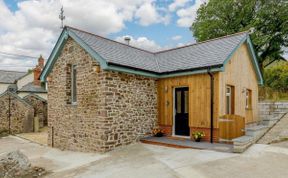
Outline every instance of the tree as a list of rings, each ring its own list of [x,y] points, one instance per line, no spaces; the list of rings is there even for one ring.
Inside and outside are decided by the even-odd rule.
[[[197,18],[190,28],[197,41],[202,41],[239,32],[252,29],[251,38],[255,49],[259,56],[258,60],[261,67],[264,60],[272,61],[280,59],[283,54],[283,48],[288,46],[288,0],[209,0],[208,4],[204,4],[197,10]]]

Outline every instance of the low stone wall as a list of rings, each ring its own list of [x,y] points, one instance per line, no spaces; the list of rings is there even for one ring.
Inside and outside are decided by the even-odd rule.
[[[259,115],[261,118],[261,119],[266,117],[268,115],[276,114],[280,114],[287,113],[288,111],[288,101],[279,101],[275,102],[271,101],[261,101],[263,102],[259,102],[258,106],[259,110]]]
[[[244,136],[233,139],[233,151],[237,153],[241,153],[245,151],[248,147],[255,143],[260,139],[265,140],[267,139],[262,139],[264,135],[264,138],[269,137],[265,135],[268,133],[269,134],[271,128],[274,129],[275,123],[276,125],[277,123],[276,127],[283,127],[283,124],[277,124],[280,119],[280,121],[284,122],[286,122],[281,120],[285,114],[286,113],[288,113],[288,101],[276,102],[268,101],[264,101],[266,102],[259,102],[258,106],[259,110],[260,123],[257,123],[257,125],[254,125],[246,126],[246,133]],[[271,137],[277,138],[276,134],[275,134]],[[267,142],[261,141],[258,143],[265,143]],[[284,126],[285,128],[285,123]]]
[[[6,130],[8,131],[10,130],[12,134],[27,132],[32,132],[33,130],[33,126],[34,110],[32,106],[27,103],[15,94],[8,92],[5,93],[1,95],[0,96],[0,109],[1,107],[0,114],[0,131]],[[10,116],[9,118],[9,114],[10,112]],[[10,103],[10,108],[9,106]]]

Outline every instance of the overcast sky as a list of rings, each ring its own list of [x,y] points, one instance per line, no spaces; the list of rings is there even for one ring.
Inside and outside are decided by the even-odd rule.
[[[19,70],[24,71],[34,66],[36,62],[36,58],[30,58],[23,56],[13,56],[2,53],[11,53],[37,57],[41,54],[47,59],[61,31],[59,16],[61,6],[64,5],[65,24],[107,37],[118,41],[122,41],[124,36],[128,35],[132,37],[131,45],[154,51],[173,47],[195,42],[189,27],[195,18],[197,10],[205,0],[104,0],[0,0],[0,69],[15,70]]]
[[[179,46],[195,42],[189,27],[195,19],[197,10],[206,0],[0,0],[0,69],[24,71],[34,66],[37,58],[41,53],[45,59],[47,59],[61,31],[59,16],[61,6],[64,6],[64,14],[66,17],[64,24],[81,29],[119,41],[123,41],[123,36],[131,36],[132,40],[131,45],[153,51]],[[11,56],[5,53],[21,54],[26,56]]]

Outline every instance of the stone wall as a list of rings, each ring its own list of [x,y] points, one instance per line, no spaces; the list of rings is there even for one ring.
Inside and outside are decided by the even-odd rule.
[[[288,112],[288,101],[279,101],[275,102],[271,101],[260,101],[258,105],[259,111],[259,115],[262,119],[270,115],[277,114],[283,114]]]
[[[30,94],[23,98],[23,100],[24,100],[32,106],[33,106],[34,110],[34,117],[37,117],[39,120],[39,126],[40,128],[46,126],[47,124],[47,101],[43,99],[36,95]]]
[[[155,126],[157,122],[157,86],[155,80],[139,76],[120,73],[118,72],[105,72],[104,84],[105,88],[105,92],[103,93],[105,96],[105,106],[106,112],[102,113],[107,116],[106,117],[107,122],[106,126],[110,128],[109,131],[105,135],[105,148],[109,150],[113,149],[115,146],[124,145],[128,144],[138,139],[144,135],[151,132],[151,131]]]
[[[10,114],[10,125],[11,133],[13,134],[25,132],[32,132],[33,130],[33,125],[34,111],[33,107],[28,104],[15,94],[9,93],[11,92],[6,92],[0,96],[0,109],[1,107],[0,114],[0,131],[3,130],[9,130],[9,112]],[[10,113],[9,110],[9,102],[10,104]],[[10,98],[10,103],[9,101]]]
[[[48,118],[49,134],[48,145],[59,148],[77,151],[94,152],[101,152],[108,151],[118,146],[128,144],[135,141],[145,133],[149,133],[157,122],[157,92],[155,80],[139,76],[102,70],[97,62],[77,44],[70,38],[69,38],[51,72],[49,75],[48,91]],[[70,88],[71,82],[71,74],[69,70],[71,65],[77,65],[77,104],[71,104],[71,92]]]

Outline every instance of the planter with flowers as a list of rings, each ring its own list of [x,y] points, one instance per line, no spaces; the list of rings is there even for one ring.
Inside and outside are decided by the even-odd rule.
[[[157,137],[161,137],[164,136],[164,131],[162,129],[158,128],[154,128],[152,131],[153,136]]]
[[[201,140],[205,135],[206,134],[202,131],[196,131],[192,133],[192,135],[194,139],[196,142],[200,142]]]

